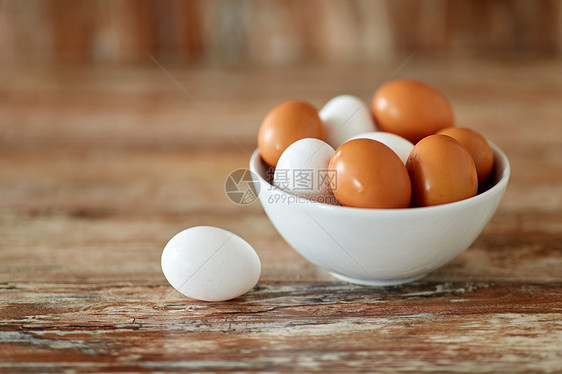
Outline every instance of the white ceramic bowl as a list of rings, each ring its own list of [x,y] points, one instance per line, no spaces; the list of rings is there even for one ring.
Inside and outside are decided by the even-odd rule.
[[[286,242],[305,258],[340,279],[357,284],[383,286],[410,282],[420,278],[450,261],[469,247],[478,236],[494,214],[507,186],[511,168],[506,156],[497,146],[491,144],[495,159],[495,166],[489,188],[475,197],[452,203],[430,207],[402,209],[365,209],[330,205],[306,200],[278,189],[268,182],[268,168],[256,150],[250,159],[250,170],[258,176],[254,183],[259,185],[259,199],[268,217]]]

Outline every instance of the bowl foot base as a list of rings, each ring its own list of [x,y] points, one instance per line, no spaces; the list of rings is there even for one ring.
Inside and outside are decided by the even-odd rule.
[[[361,279],[348,277],[334,272],[329,272],[329,274],[338,279],[346,282],[361,285],[378,287],[391,286],[402,284],[409,283],[422,278],[428,274],[426,273],[422,274],[411,277],[397,279],[387,280],[381,280]]]

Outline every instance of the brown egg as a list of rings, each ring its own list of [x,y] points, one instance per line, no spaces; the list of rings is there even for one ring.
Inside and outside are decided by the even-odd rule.
[[[331,158],[328,169],[336,171],[336,178],[332,180],[332,190],[338,201],[345,206],[365,208],[406,208],[410,205],[411,191],[411,186],[407,171],[399,157],[387,146],[377,141],[370,139],[355,139],[342,144]]]
[[[454,115],[449,101],[440,93],[434,89],[420,82],[412,80],[395,80],[384,85],[375,94],[372,101],[372,110],[376,123],[380,130],[397,134],[409,140],[414,144],[426,136],[433,134],[441,129],[454,125]]]
[[[262,122],[258,135],[258,146],[261,156],[265,162],[271,166],[275,167],[281,155],[287,147],[296,141],[305,138],[316,138],[321,140],[325,140],[325,133],[324,126],[315,107],[308,103],[295,100],[282,103],[270,111]]]
[[[479,184],[481,185],[487,181],[492,171],[494,163],[494,157],[493,152],[486,139],[479,133],[473,130],[467,128],[451,127],[440,131],[437,133],[449,136],[457,140],[466,147],[473,159],[477,171]]]
[[[471,156],[464,146],[456,140],[448,136],[442,135],[430,135],[417,143],[409,155],[406,165],[412,185],[412,206],[422,207],[443,204],[461,200],[477,195],[478,183],[476,168]]]

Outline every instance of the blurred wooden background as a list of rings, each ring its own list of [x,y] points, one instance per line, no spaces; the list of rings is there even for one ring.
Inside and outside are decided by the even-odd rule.
[[[562,50],[562,2],[555,0],[534,1],[520,0],[485,1],[409,0],[380,1],[376,0],[305,0],[191,0],[187,1],[123,0],[32,0],[26,1],[0,0],[0,64],[113,63],[146,63],[148,53],[167,63],[191,64],[258,65],[283,65],[308,62],[367,62],[410,51],[457,57],[522,56],[559,57]]]

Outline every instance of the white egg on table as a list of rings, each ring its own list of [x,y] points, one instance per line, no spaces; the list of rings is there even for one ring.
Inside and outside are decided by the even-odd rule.
[[[373,131],[377,129],[370,111],[370,107],[364,103],[364,101],[357,97],[352,95],[340,95],[327,102],[319,112],[319,115],[325,125],[327,136],[327,141],[335,150],[351,137],[361,133]]]
[[[293,143],[282,153],[277,164],[274,175],[274,185],[281,189],[294,195],[319,202],[331,204],[338,204],[330,188],[330,181],[334,176],[328,168],[329,161],[335,151],[330,145],[325,142],[318,139],[310,138],[304,138]]]
[[[414,144],[402,137],[398,135],[386,132],[376,131],[356,135],[349,139],[349,140],[361,138],[366,138],[375,140],[380,142],[384,144],[393,150],[400,158],[404,164],[406,164],[408,157],[414,146]]]
[[[182,294],[191,298],[206,301],[222,301],[235,298],[251,290],[258,281],[261,273],[261,263],[257,254],[250,244],[238,236],[223,229],[207,226],[197,226],[182,231],[172,237],[163,250],[161,260],[162,271],[170,284]]]

